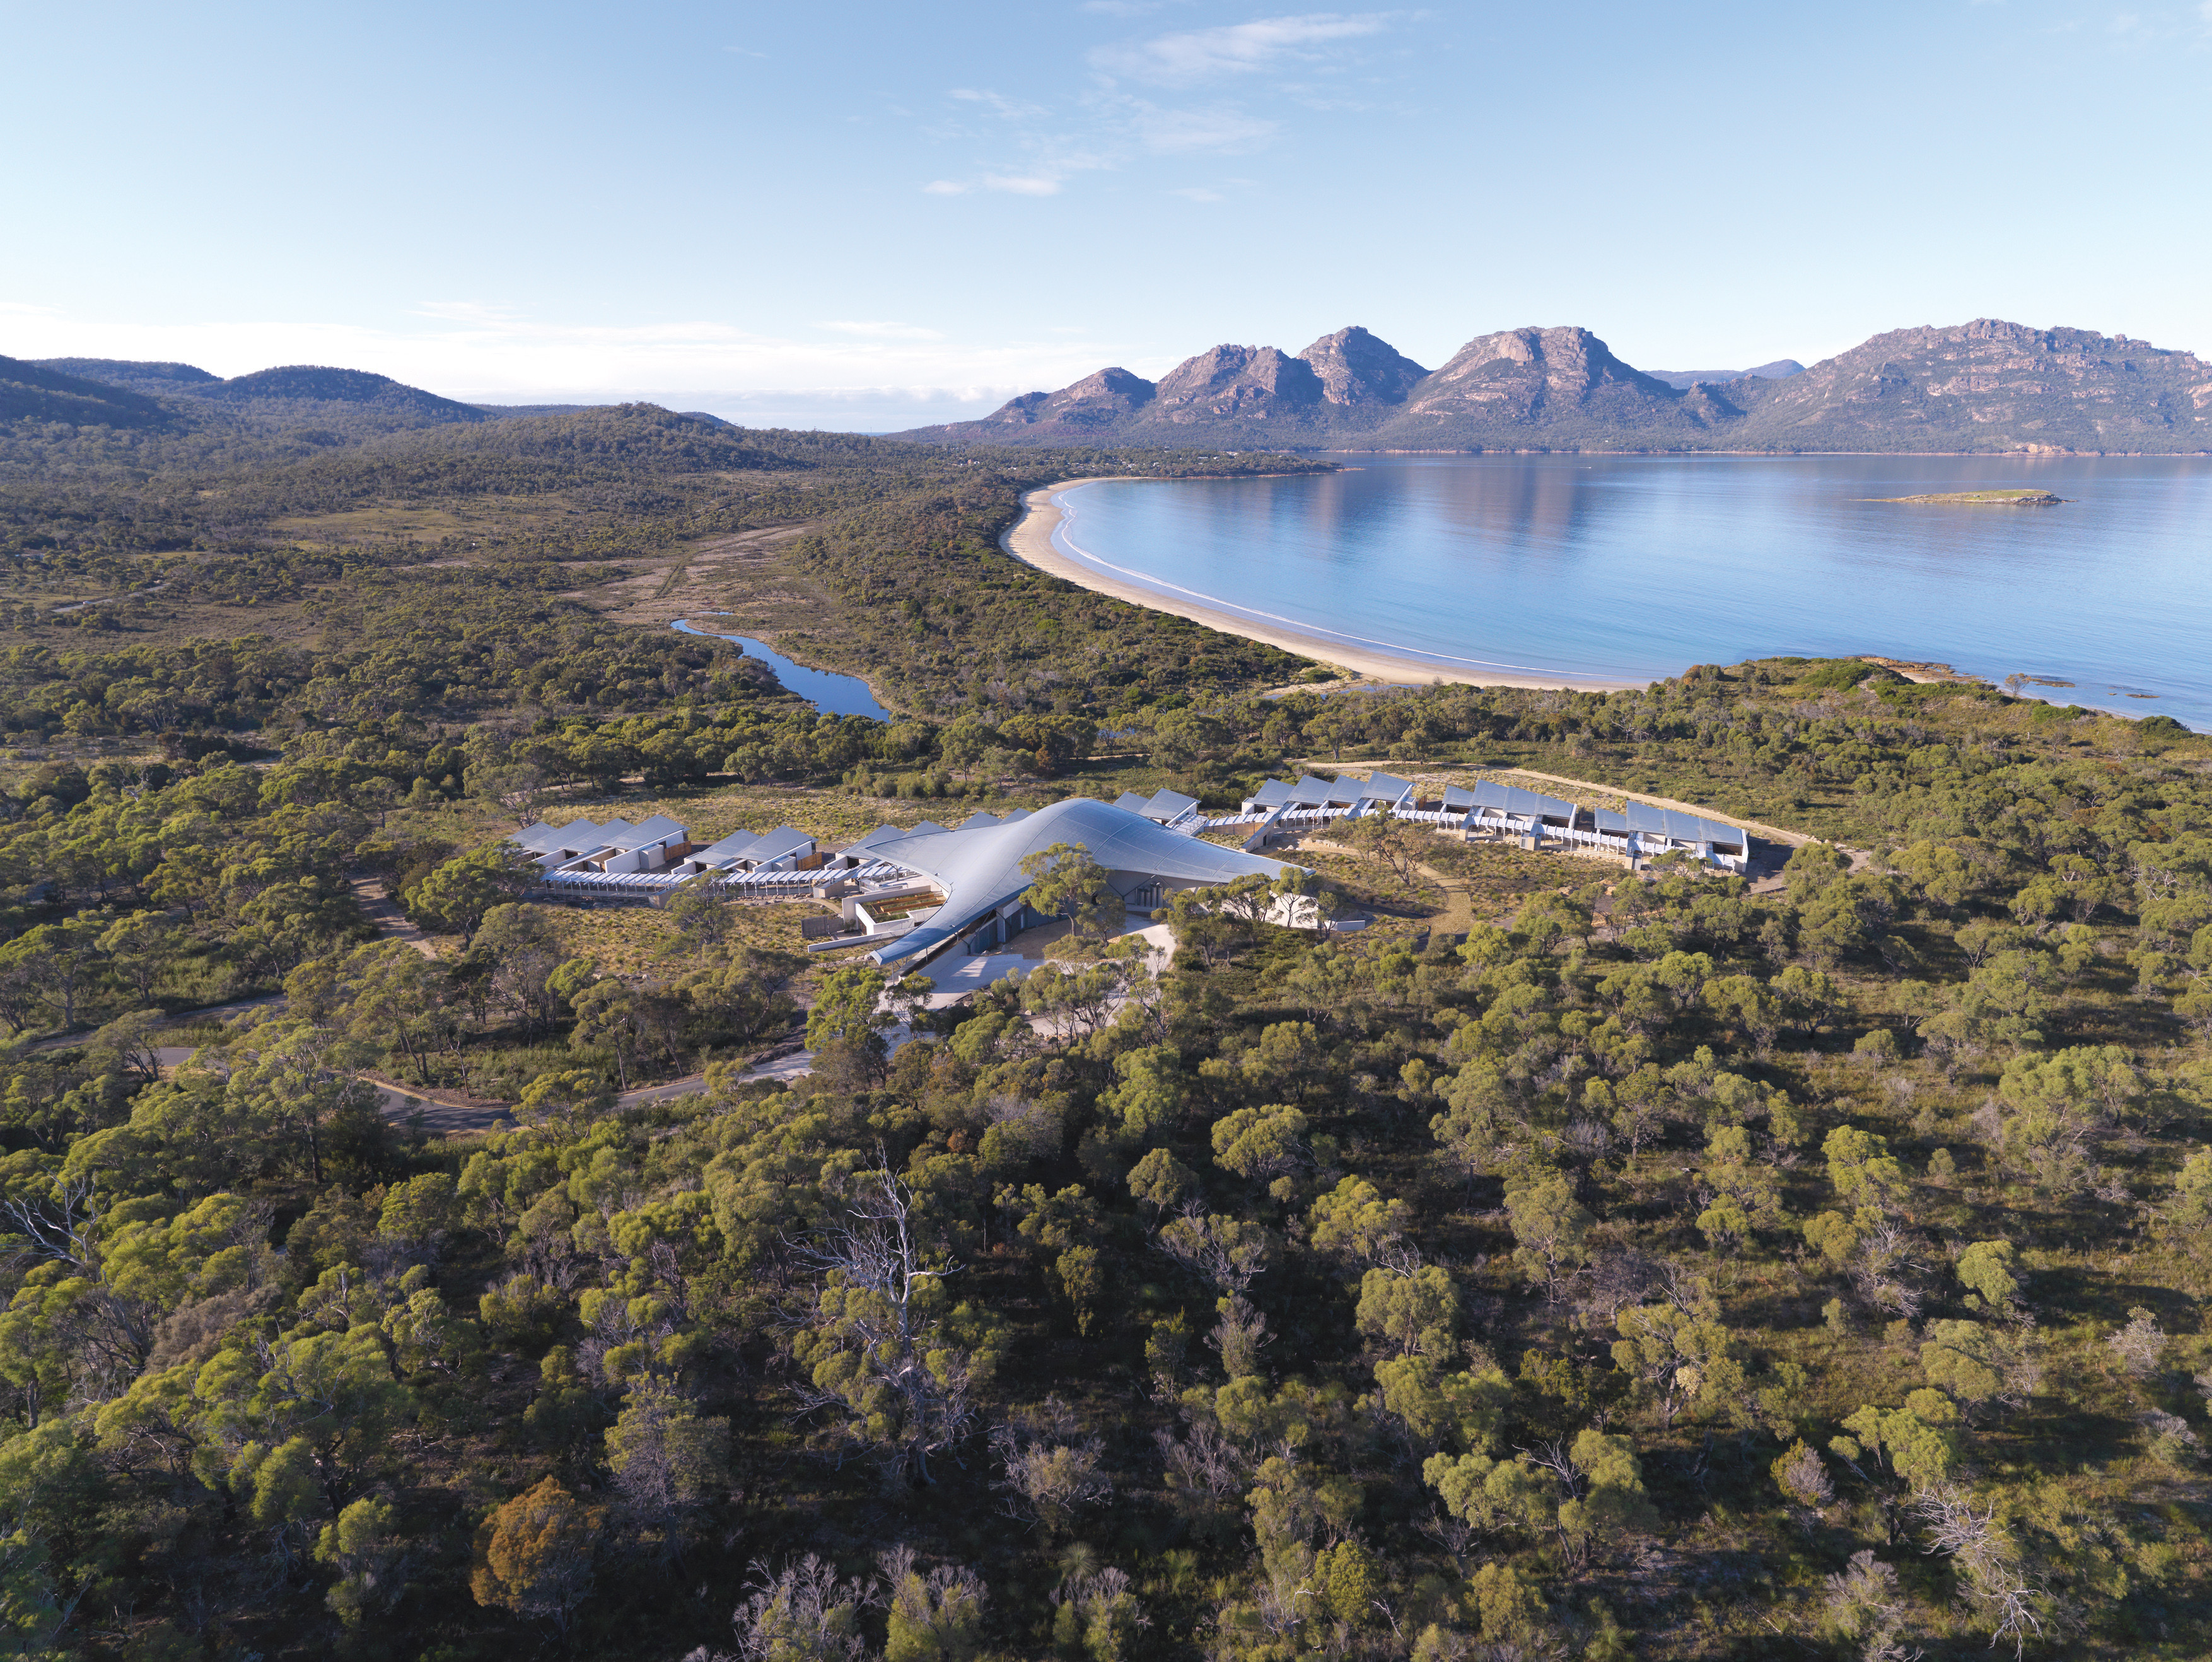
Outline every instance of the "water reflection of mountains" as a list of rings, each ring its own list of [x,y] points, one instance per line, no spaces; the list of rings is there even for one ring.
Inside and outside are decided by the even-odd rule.
[[[1438,517],[1474,535],[1464,552],[1470,558],[1522,557],[1532,552],[1565,552],[1594,536],[1624,508],[1620,493],[1601,488],[1589,466],[1449,466],[1401,471],[1377,469],[1353,461],[1340,473],[1292,478],[1210,482],[1210,488],[1225,496],[1256,539],[1273,546],[1293,539],[1348,565],[1362,562],[1370,540],[1431,530]]]
[[[1690,665],[1779,654],[1861,654],[1949,663],[1996,682],[2018,672],[2077,682],[2075,701],[2138,715],[2148,708],[2212,728],[2212,570],[2203,528],[2212,522],[2212,461],[2192,458],[1382,456],[1342,453],[1332,475],[1098,486],[1085,491],[1075,535],[1084,551],[1115,567],[1346,640],[1432,656],[1533,666],[1601,679],[1660,679]],[[2064,513],[1901,512],[1875,497],[2029,484],[2070,499]]]

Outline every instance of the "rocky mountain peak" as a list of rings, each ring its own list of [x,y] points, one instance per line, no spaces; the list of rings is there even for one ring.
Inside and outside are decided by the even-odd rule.
[[[1158,382],[1157,396],[1161,409],[1173,419],[1186,421],[1218,417],[1252,416],[1312,408],[1324,401],[1322,381],[1310,364],[1276,348],[1222,344],[1186,360]]]
[[[1352,326],[1317,339],[1297,356],[1311,367],[1322,383],[1326,402],[1346,407],[1401,404],[1414,385],[1425,377],[1429,371],[1361,326]]]
[[[982,422],[987,426],[1018,427],[1046,424],[1084,433],[1109,427],[1148,405],[1155,397],[1155,384],[1120,367],[1108,367],[1055,392],[1034,392],[1016,397]]]
[[[1526,408],[1558,404],[1579,404],[1606,387],[1625,387],[1661,401],[1671,400],[1673,389],[1620,361],[1596,335],[1580,326],[1543,328],[1530,326],[1475,338],[1413,393],[1414,407],[1501,401]]]
[[[1431,374],[1357,326],[1322,337],[1295,357],[1272,347],[1222,344],[1196,355],[1154,385],[1121,368],[1105,369],[1055,393],[1027,393],[986,420],[919,430],[908,436],[941,441],[1275,445],[1313,448],[1864,451],[2081,451],[2174,454],[2212,451],[2212,368],[2195,355],[2075,327],[2040,328],[1987,318],[1887,332],[1808,368],[1785,358],[1745,371],[1644,372],[1621,361],[1601,338],[1581,326],[1516,328],[1476,337]]]

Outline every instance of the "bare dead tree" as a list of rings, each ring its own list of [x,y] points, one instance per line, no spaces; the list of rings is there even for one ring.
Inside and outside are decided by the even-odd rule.
[[[1206,1215],[1195,1202],[1186,1204],[1182,1215],[1165,1224],[1153,1237],[1153,1245],[1213,1284],[1225,1294],[1243,1294],[1267,1265],[1270,1250],[1264,1228],[1224,1215]]]
[[[794,1253],[823,1277],[817,1300],[793,1348],[806,1373],[799,1393],[807,1408],[840,1411],[855,1439],[876,1444],[916,1488],[932,1484],[928,1457],[967,1434],[973,1419],[972,1391],[989,1368],[988,1322],[950,1307],[945,1283],[961,1269],[956,1262],[929,1251],[917,1236],[911,1191],[885,1167],[857,1177],[848,1202],[847,1221],[827,1229],[811,1241],[793,1244]]]
[[[15,1263],[34,1257],[68,1266],[79,1288],[73,1324],[75,1345],[86,1372],[126,1382],[138,1373],[151,1353],[159,1309],[150,1302],[118,1291],[106,1281],[99,1239],[106,1216],[89,1176],[57,1184],[46,1204],[21,1196],[0,1202],[0,1223],[13,1237]]]
[[[2009,1638],[2021,1656],[2027,1638],[2042,1635],[2045,1620],[2038,1608],[2045,1592],[2027,1569],[2016,1544],[1997,1521],[1995,1503],[1978,1511],[1966,1490],[1944,1483],[1925,1490],[1911,1503],[1911,1512],[1929,1531],[1928,1553],[1950,1555],[1961,1578],[1968,1600],[1990,1627],[1993,1645]]]

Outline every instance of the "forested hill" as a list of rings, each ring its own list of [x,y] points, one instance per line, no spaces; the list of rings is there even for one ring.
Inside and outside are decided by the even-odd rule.
[[[1163,442],[1388,449],[2086,452],[2192,453],[2212,449],[2212,366],[2193,354],[2078,329],[2038,329],[1991,319],[1961,325],[1893,331],[1805,371],[1792,360],[1708,378],[1636,370],[1586,328],[1524,328],[1477,337],[1435,372],[1426,372],[1360,329],[1338,332],[1291,357],[1270,347],[1217,346],[1187,361],[1157,384],[1109,368],[1056,393],[1024,393],[986,418],[901,435],[921,441],[964,443]]]
[[[123,387],[70,373],[65,367],[43,366],[0,356],[0,423],[74,427],[91,425],[134,429],[175,423],[178,416],[155,399]]]
[[[226,380],[183,363],[75,357],[31,362],[0,357],[0,421],[32,416],[51,423],[165,427],[175,432],[271,436],[288,431],[307,434],[324,445],[355,441],[383,433],[455,423],[471,424],[497,420],[497,412],[441,397],[380,374],[343,368],[293,366],[268,368]],[[56,374],[94,392],[93,400],[70,406],[26,405],[7,389]]]

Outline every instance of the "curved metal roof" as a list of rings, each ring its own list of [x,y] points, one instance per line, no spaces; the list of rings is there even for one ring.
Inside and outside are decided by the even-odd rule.
[[[934,880],[946,898],[931,921],[870,954],[883,965],[926,953],[959,935],[1027,890],[1034,880],[1019,869],[1022,859],[1058,843],[1081,844],[1101,868],[1206,884],[1222,883],[1246,874],[1280,875],[1284,863],[1200,841],[1111,804],[1085,797],[1056,802],[1020,819],[988,827],[914,835],[879,847],[879,856]]]

